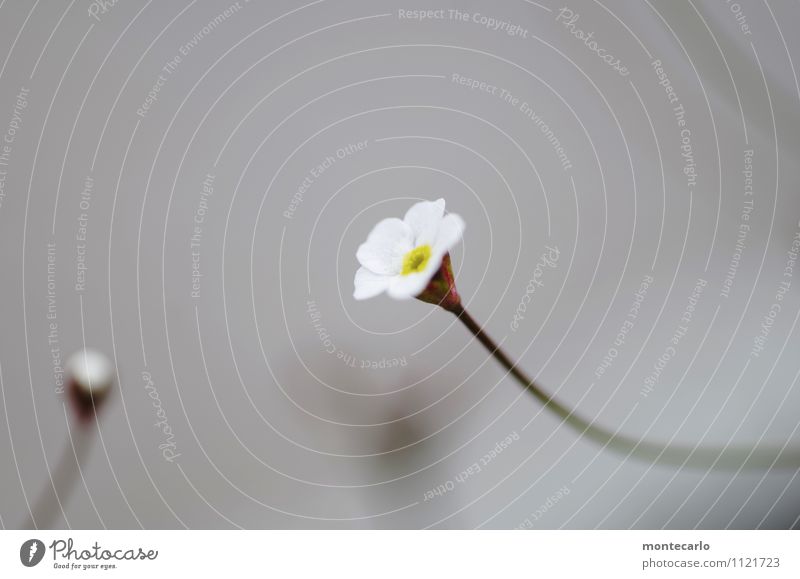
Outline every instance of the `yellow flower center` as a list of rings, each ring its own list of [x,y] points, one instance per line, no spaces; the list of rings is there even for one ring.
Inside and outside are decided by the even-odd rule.
[[[417,273],[424,270],[431,256],[432,250],[430,246],[426,244],[415,248],[404,255],[402,267],[401,275],[405,276],[413,273]]]

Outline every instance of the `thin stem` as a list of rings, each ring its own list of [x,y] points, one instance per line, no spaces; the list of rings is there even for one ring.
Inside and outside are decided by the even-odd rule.
[[[450,309],[508,372],[547,409],[553,412],[571,427],[593,441],[613,450],[648,462],[693,467],[727,469],[752,468],[762,469],[777,468],[800,469],[800,454],[799,450],[782,447],[691,447],[654,443],[614,433],[582,417],[547,393],[528,376],[492,339],[461,305],[458,304]]]
[[[91,447],[92,433],[91,428],[84,424],[79,424],[72,432],[68,434],[69,438],[62,452],[58,462],[50,474],[50,483],[43,490],[37,501],[32,505],[30,515],[22,528],[29,529],[53,529],[59,515],[66,517],[64,510],[64,503],[73,492],[79,477],[82,477],[81,470]]]

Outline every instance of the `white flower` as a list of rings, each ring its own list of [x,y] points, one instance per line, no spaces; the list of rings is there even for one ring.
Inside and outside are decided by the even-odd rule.
[[[439,269],[445,256],[460,241],[465,225],[459,216],[451,213],[444,216],[445,202],[443,198],[433,202],[425,201],[417,203],[410,208],[403,219],[387,218],[379,222],[370,233],[366,242],[359,246],[356,256],[362,267],[356,272],[354,298],[360,300],[371,298],[385,291],[394,299],[409,299],[417,296],[422,292]]]

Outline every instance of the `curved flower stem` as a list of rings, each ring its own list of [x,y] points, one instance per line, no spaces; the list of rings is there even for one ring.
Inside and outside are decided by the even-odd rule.
[[[788,444],[781,447],[692,447],[653,443],[614,433],[593,423],[571,410],[546,392],[519,368],[459,303],[449,308],[494,357],[522,386],[549,410],[553,412],[572,428],[597,443],[616,451],[652,463],[704,468],[731,469],[753,468],[758,469],[783,468],[800,469],[800,451],[786,448]]]

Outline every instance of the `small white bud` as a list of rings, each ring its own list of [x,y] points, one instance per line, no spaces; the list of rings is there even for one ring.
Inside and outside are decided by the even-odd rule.
[[[103,354],[93,349],[87,348],[75,353],[69,358],[66,365],[67,373],[82,395],[94,397],[104,396],[110,389],[114,380],[114,368],[110,360]]]

